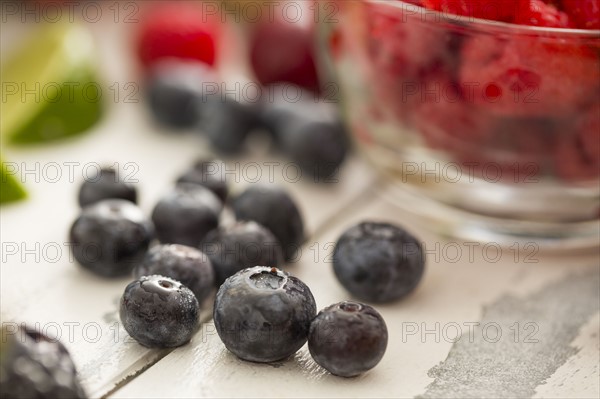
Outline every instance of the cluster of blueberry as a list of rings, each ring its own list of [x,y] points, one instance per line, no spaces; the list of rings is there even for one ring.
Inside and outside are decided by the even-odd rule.
[[[300,280],[279,269],[286,262],[291,261],[304,239],[303,219],[294,201],[281,187],[254,185],[229,201],[227,182],[208,172],[208,161],[199,162],[179,178],[174,190],[158,202],[149,221],[135,204],[136,188],[119,180],[114,171],[104,170],[98,179],[86,181],[81,187],[79,199],[84,210],[71,228],[74,256],[82,266],[102,276],[119,276],[133,272],[136,279],[126,287],[120,303],[120,317],[126,331],[141,344],[148,347],[175,347],[188,343],[199,327],[199,308],[218,289],[214,303],[213,318],[218,333],[227,348],[241,359],[258,362],[272,362],[288,358],[307,342],[315,361],[335,375],[353,376],[373,368],[383,357],[388,337],[385,322],[376,310],[365,304],[347,301],[329,306],[317,315],[315,301],[309,288]],[[338,240],[333,256],[335,274],[344,287],[357,298],[372,302],[387,302],[399,299],[411,292],[422,278],[424,259],[421,247],[416,239],[400,228],[389,224],[366,222],[349,229]],[[219,226],[220,213],[226,202],[230,204],[238,222]],[[148,249],[155,236],[162,243]],[[92,257],[88,252],[91,246],[98,249]]]
[[[97,178],[87,180],[81,187],[79,199],[83,211],[71,227],[70,238],[76,260],[83,266],[100,275],[109,277],[129,274],[136,265],[143,265],[143,259],[153,238],[157,238],[161,243],[181,245],[205,250],[216,269],[214,279],[219,285],[229,276],[247,266],[262,262],[276,267],[292,258],[304,239],[303,221],[297,206],[284,189],[274,185],[259,185],[251,186],[231,201],[231,206],[238,223],[219,227],[219,219],[228,195],[228,187],[224,177],[210,172],[218,161],[209,161],[200,161],[178,179],[175,188],[158,201],[149,220],[135,204],[136,190],[134,186],[121,180],[115,170],[103,169]],[[169,248],[161,248],[163,252],[169,252]]]
[[[369,305],[352,301],[345,301],[326,307],[317,314],[314,297],[306,284],[278,268],[291,260],[304,239],[303,221],[295,203],[282,188],[252,186],[230,202],[238,222],[218,227],[219,213],[228,196],[227,183],[208,173],[207,162],[200,162],[179,178],[174,193],[168,194],[156,207],[150,221],[136,205],[137,192],[135,187],[120,180],[116,170],[104,169],[98,178],[84,182],[79,193],[79,202],[83,210],[72,226],[70,234],[74,256],[81,266],[101,276],[109,277],[133,274],[136,279],[126,287],[120,302],[120,317],[126,331],[141,344],[148,347],[175,347],[188,343],[199,327],[199,309],[219,288],[214,302],[213,317],[217,331],[226,348],[242,359],[257,362],[273,362],[287,358],[308,342],[308,349],[316,362],[334,375],[349,377],[365,372],[379,363],[386,349],[388,338],[387,327],[381,315]],[[334,271],[340,282],[354,297],[371,302],[387,302],[399,299],[411,292],[422,278],[424,259],[420,243],[399,227],[383,223],[362,223],[349,229],[340,237],[334,250]],[[3,325],[0,390],[3,397],[85,397],[70,356],[62,344],[24,326],[13,332]],[[35,382],[27,372],[32,367],[38,370]],[[148,248],[157,236],[162,244]]]
[[[152,116],[160,124],[172,129],[195,128],[207,138],[215,150],[223,154],[235,154],[243,151],[248,136],[253,132],[261,130],[268,134],[278,149],[308,175],[317,179],[325,179],[333,175],[344,161],[349,148],[347,133],[334,104],[319,98],[317,94],[289,83],[283,83],[265,87],[250,83],[255,92],[245,95],[248,88],[238,87],[233,90],[237,93],[233,96],[223,82],[219,82],[211,69],[201,62],[170,59],[156,63],[149,72],[146,94]]]
[[[386,325],[380,314],[370,306],[356,302],[341,302],[325,308],[316,315],[316,304],[310,289],[300,280],[276,268],[257,266],[242,271],[227,279],[218,291],[214,306],[213,317],[218,334],[227,348],[241,359],[257,362],[272,362],[284,359],[295,353],[308,341],[308,348],[315,361],[334,375],[350,377],[360,374],[374,367],[383,357],[387,345],[388,335]]]
[[[222,154],[238,153],[243,150],[248,134],[261,129],[269,133],[278,149],[308,175],[317,179],[325,179],[333,175],[344,160],[349,146],[346,132],[333,103],[337,88],[333,83],[320,82],[317,73],[315,47],[316,34],[314,8],[298,2],[283,2],[246,4],[258,13],[251,19],[233,2],[214,13],[215,4],[205,4],[201,2],[169,2],[148,6],[139,27],[137,45],[137,55],[146,78],[145,91],[151,115],[160,124],[172,129],[185,128],[201,131],[214,148]],[[244,33],[248,39],[247,60],[242,50],[237,61],[248,66],[253,73],[248,83],[225,83],[218,77],[219,49],[224,48],[224,34],[228,27],[224,22],[233,17],[248,22]],[[288,19],[286,11],[289,5],[302,21]],[[229,7],[237,10],[238,16],[232,16]]]

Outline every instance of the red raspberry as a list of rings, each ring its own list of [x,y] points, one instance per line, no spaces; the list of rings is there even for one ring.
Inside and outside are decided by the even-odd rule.
[[[514,182],[525,182],[528,173],[537,175],[543,173],[547,173],[552,161],[552,150],[560,128],[564,121],[549,117],[521,118],[503,118],[498,119],[495,132],[489,147],[502,151],[504,160],[510,163],[512,169],[516,172],[523,178]]]
[[[565,139],[557,145],[557,149],[555,155],[557,172],[558,176],[564,180],[571,182],[596,181],[596,185],[599,177],[600,165],[600,159],[587,157],[582,152],[582,145],[580,139],[576,137],[572,137],[569,139]]]
[[[367,17],[370,27],[369,48],[370,56],[374,57],[377,67],[382,67],[391,74],[413,75],[423,68],[428,66],[437,59],[451,55],[447,46],[450,33],[447,27],[437,26],[426,21],[420,16],[408,11],[404,14],[400,12],[390,12],[388,5],[374,4],[367,9]]]
[[[569,15],[569,16],[576,26],[577,28],[584,29],[600,29],[600,0],[562,0],[562,7],[565,13]]]
[[[449,14],[506,22],[513,22],[523,2],[528,0],[424,0],[423,2],[426,8],[432,9],[438,11]]]
[[[210,65],[215,64],[216,52],[216,44],[219,28],[218,24],[213,18],[203,15],[201,9],[190,3],[163,4],[152,7],[143,18],[139,35],[138,50],[138,55],[143,65],[147,68],[158,60],[169,57],[198,60]]]
[[[366,3],[368,6],[366,19],[369,24],[368,58],[371,65],[376,99],[384,109],[393,109],[396,117],[404,121],[409,115],[416,98],[420,97],[421,87],[433,76],[446,82],[452,79],[451,75],[458,62],[455,49],[460,41],[460,36],[448,28],[429,23],[414,13],[414,9],[407,10],[405,15],[388,5]]]
[[[572,125],[567,128],[563,133],[561,140],[557,145],[555,155],[555,163],[558,176],[568,181],[575,182],[590,180],[597,180],[600,176],[600,102],[581,112],[581,118],[576,125],[574,131]]]
[[[556,39],[524,36],[501,38],[480,35],[470,39],[462,48],[462,64],[459,74],[459,80],[464,87],[470,101],[486,110],[498,114],[510,116],[557,116],[570,114],[594,99],[600,88],[600,61],[596,51],[576,39],[566,38],[560,41]]]
[[[568,15],[561,11],[551,4],[548,4],[541,0],[528,0],[523,2],[517,15],[515,21],[518,24],[543,27],[562,28],[571,28],[572,26]]]
[[[424,4],[426,8],[446,13],[455,15],[468,16],[469,12],[466,0],[424,0]]]
[[[489,117],[479,112],[471,105],[463,101],[459,87],[441,75],[437,78],[432,76],[422,83],[416,96],[413,100],[413,118],[415,127],[422,135],[430,148],[443,150],[452,156],[459,158],[466,153],[481,151],[486,142],[490,139],[493,127]]]
[[[427,97],[416,107],[414,112],[416,129],[421,133],[428,147],[442,151],[443,156],[471,171],[475,176],[486,180],[495,179],[511,183],[530,183],[540,176],[548,173],[553,163],[552,155],[555,141],[559,130],[558,126],[564,126],[563,122],[548,118],[531,118],[498,116],[486,113],[477,107],[460,100],[460,93],[456,93],[459,101],[453,101],[447,94],[438,99],[432,96]]]
[[[578,134],[582,142],[584,151],[589,157],[593,158],[600,159],[600,101],[599,101],[583,113],[581,121],[580,121]]]
[[[525,118],[495,117],[487,114],[487,139],[477,147],[472,147],[466,152],[460,153],[458,159],[466,167],[470,167],[477,177],[490,181],[496,180],[511,184],[530,183],[537,181],[543,175],[547,175],[553,163],[552,154],[557,134],[556,126],[558,121],[548,118]]]

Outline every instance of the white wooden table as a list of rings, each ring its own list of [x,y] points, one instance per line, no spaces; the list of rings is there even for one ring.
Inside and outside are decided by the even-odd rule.
[[[345,165],[336,184],[318,185],[304,181],[292,183],[283,179],[280,165],[273,176],[293,193],[305,217],[309,238],[298,261],[287,269],[310,285],[319,309],[349,296],[335,280],[329,258],[334,243],[343,230],[366,218],[400,223],[419,237],[428,253],[426,275],[415,293],[401,303],[377,306],[387,322],[391,337],[385,357],[373,371],[352,380],[332,377],[313,362],[305,346],[290,360],[269,366],[240,361],[224,349],[210,320],[210,306],[204,312],[205,323],[190,344],[173,350],[148,350],[131,340],[118,322],[117,303],[129,279],[105,280],[83,271],[69,258],[67,231],[78,212],[76,193],[86,167],[103,164],[135,165],[133,178],[138,179],[142,208],[148,212],[177,176],[197,158],[209,154],[206,144],[192,135],[173,136],[159,130],[149,119],[142,103],[111,102],[106,118],[91,133],[73,141],[37,148],[3,148],[3,157],[33,172],[21,177],[31,195],[28,201],[0,208],[2,253],[0,318],[2,323],[26,322],[60,338],[73,355],[85,388],[91,397],[137,398],[144,397],[546,397],[596,398],[600,396],[599,368],[600,360],[600,258],[597,253],[572,255],[534,253],[535,244],[522,252],[448,240],[438,237],[387,199],[392,192],[361,159],[354,157]],[[122,40],[124,28],[100,25],[92,26],[100,46],[101,67],[107,84],[135,81],[135,70],[129,62],[129,42]],[[268,179],[264,162],[285,161],[268,157],[230,161],[240,172],[234,191],[244,187],[244,166],[253,161],[263,165],[263,180]],[[9,23],[2,27],[3,54],[13,46],[23,27]],[[58,180],[48,174],[56,163],[61,174]]]

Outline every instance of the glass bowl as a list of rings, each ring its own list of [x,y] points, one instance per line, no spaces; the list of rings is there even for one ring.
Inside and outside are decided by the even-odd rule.
[[[600,240],[600,31],[530,27],[435,12],[403,1],[340,0],[323,3],[322,8],[336,11],[331,18],[320,18],[319,49],[327,73],[335,77],[344,114],[359,148],[392,182],[391,196],[398,205],[425,218],[429,226],[444,234],[470,240],[493,241],[509,247],[517,243],[529,243],[554,249],[599,247]]]

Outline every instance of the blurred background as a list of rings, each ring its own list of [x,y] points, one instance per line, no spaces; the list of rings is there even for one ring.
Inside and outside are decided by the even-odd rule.
[[[167,149],[189,139],[189,151],[203,157],[217,156],[231,158],[252,154],[276,153],[299,166],[309,178],[323,181],[336,174],[348,150],[347,136],[337,113],[337,87],[325,72],[319,76],[315,53],[316,22],[320,12],[317,1],[252,2],[244,1],[2,1],[2,118],[3,202],[16,201],[26,194],[19,182],[19,162],[39,151],[58,151],[56,157],[77,161],[82,154],[67,154],[70,148],[84,142],[93,142],[85,156],[87,160],[110,165],[140,149],[150,140],[178,143],[158,147],[165,151],[152,159],[169,160],[178,156]],[[297,133],[287,134],[293,124]]]

